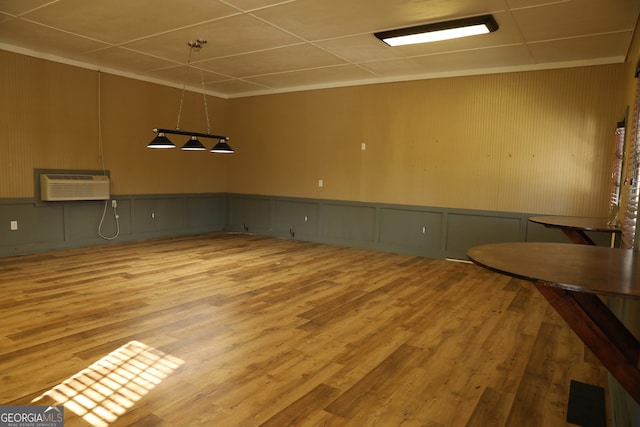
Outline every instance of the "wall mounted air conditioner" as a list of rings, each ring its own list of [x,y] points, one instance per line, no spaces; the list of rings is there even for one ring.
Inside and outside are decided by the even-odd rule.
[[[63,201],[86,200],[106,200],[110,198],[110,181],[108,176],[102,175],[62,174],[40,174],[41,201]]]

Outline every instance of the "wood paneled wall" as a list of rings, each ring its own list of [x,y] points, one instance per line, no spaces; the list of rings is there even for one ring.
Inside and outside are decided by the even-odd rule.
[[[0,50],[0,198],[33,198],[33,168],[100,169],[103,164],[111,173],[113,194],[236,193],[518,212],[578,215],[606,215],[614,129],[624,112],[624,64],[565,69],[415,81],[233,99],[208,98],[213,132],[229,134],[236,154],[230,157],[170,150],[147,150],[146,143],[153,138],[152,127],[175,127],[180,90],[6,52]],[[181,128],[200,130],[204,126],[201,95],[187,93]]]
[[[575,215],[606,215],[615,125],[623,116],[623,64],[589,67],[428,80],[295,93],[231,100],[230,127],[239,149],[229,171],[229,192],[279,195],[459,208]],[[324,187],[318,187],[318,179],[324,180]]]
[[[180,96],[180,90],[17,54],[0,50],[0,198],[34,198],[33,168],[99,170],[104,167],[111,172],[111,192],[115,194],[168,194],[221,192],[226,190],[226,162],[222,157],[209,153],[146,149],[146,145],[154,136],[153,127],[175,128]],[[180,128],[201,132],[206,132],[202,94],[186,92]],[[226,132],[226,100],[208,96],[207,101],[214,134]],[[187,137],[175,137],[174,142],[179,146],[186,142]]]
[[[96,87],[96,75],[77,68],[0,51],[0,197],[33,197],[33,169],[40,167],[73,168],[98,169],[100,164],[97,153],[97,144],[93,143],[97,134],[97,105],[95,101]]]

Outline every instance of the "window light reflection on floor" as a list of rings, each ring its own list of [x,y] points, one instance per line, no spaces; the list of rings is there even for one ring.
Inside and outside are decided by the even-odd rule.
[[[78,415],[95,427],[106,427],[129,409],[140,399],[185,362],[138,341],[131,341],[54,387],[32,401],[36,402],[46,396]]]

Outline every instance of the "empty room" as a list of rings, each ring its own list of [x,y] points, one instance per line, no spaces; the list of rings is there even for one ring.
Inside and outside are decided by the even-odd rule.
[[[31,0],[0,3],[0,425],[79,426],[640,426],[640,260],[636,227],[640,189],[640,42],[638,1],[558,0],[412,0],[153,0]]]

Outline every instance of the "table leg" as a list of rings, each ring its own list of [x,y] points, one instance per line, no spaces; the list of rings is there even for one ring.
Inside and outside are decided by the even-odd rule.
[[[632,397],[640,404],[640,372],[638,365],[640,350],[640,343],[635,337],[595,294],[576,292],[549,286],[541,282],[534,285],[574,331]]]
[[[562,228],[562,230],[567,237],[574,243],[579,244],[595,245],[594,241],[587,235],[584,231],[575,229]]]

